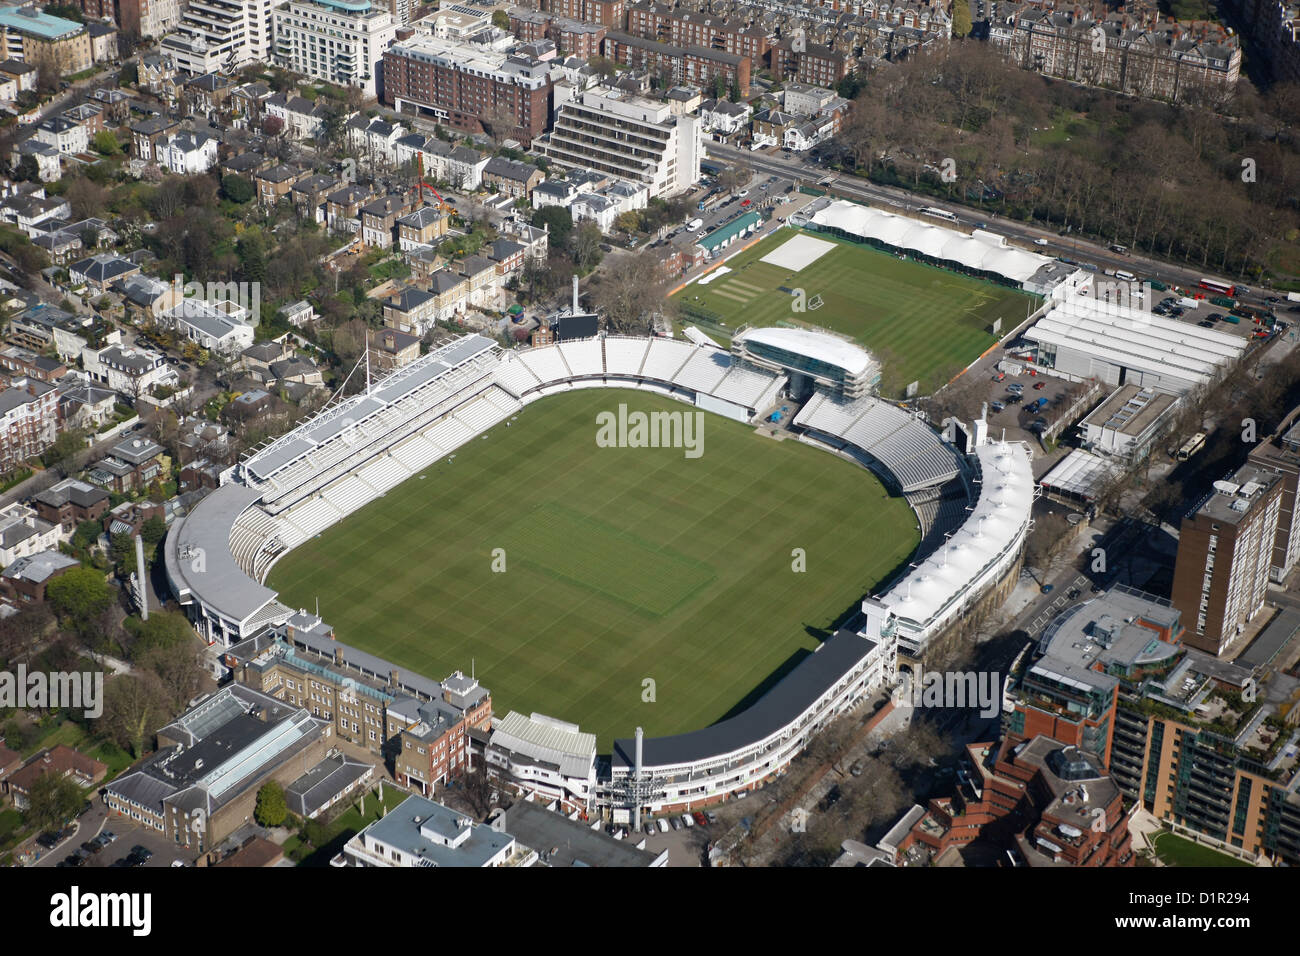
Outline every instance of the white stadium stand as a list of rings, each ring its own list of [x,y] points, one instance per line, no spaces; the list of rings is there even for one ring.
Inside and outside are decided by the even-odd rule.
[[[607,336],[604,341],[605,351],[605,362],[607,374],[621,376],[639,376],[649,345],[649,340],[643,337]]]
[[[598,338],[565,342],[558,346],[564,357],[566,364],[574,376],[602,376],[604,372],[602,341]]]
[[[664,382],[672,382],[678,373],[697,348],[689,343],[663,338],[652,338],[641,373],[642,377]]]
[[[511,394],[517,397],[521,397],[529,391],[535,388],[541,383],[525,363],[520,360],[519,356],[513,353],[506,353],[499,364],[495,377],[497,384]]]
[[[542,383],[554,382],[570,377],[570,372],[557,346],[547,346],[519,352],[518,357]]]
[[[675,382],[687,388],[715,395],[715,390],[731,367],[731,355],[711,348],[693,346],[690,356],[674,378]]]

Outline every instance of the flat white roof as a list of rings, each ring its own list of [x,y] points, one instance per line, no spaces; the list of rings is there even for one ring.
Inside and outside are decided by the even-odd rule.
[[[913,569],[885,594],[877,598],[897,616],[926,628],[950,602],[967,591],[985,569],[1009,547],[1029,517],[1034,495],[1034,484],[1029,451],[1020,443],[990,442],[975,449],[981,468],[979,495],[969,516],[949,540]]]
[[[756,342],[805,356],[843,369],[852,375],[862,375],[874,364],[870,355],[866,350],[839,338],[811,330],[791,328],[760,328],[746,331],[735,337],[739,342]]]
[[[837,229],[848,234],[875,240],[896,248],[911,250],[929,257],[957,263],[968,268],[998,275],[1022,283],[1026,281],[1052,260],[1048,257],[1009,245],[1005,237],[982,229],[966,233],[956,229],[927,223],[845,200],[839,200],[816,212],[810,220],[817,226]]]
[[[1107,460],[1084,450],[1076,449],[1055,465],[1040,481],[1041,486],[1081,497],[1091,498],[1093,493],[1109,474],[1118,472],[1117,468]]]

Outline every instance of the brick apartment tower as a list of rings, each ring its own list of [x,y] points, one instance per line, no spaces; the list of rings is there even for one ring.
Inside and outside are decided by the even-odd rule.
[[[1284,482],[1280,473],[1249,463],[1238,470],[1230,480],[1215,482],[1214,491],[1182,520],[1171,601],[1181,611],[1186,629],[1184,641],[1190,646],[1220,657],[1235,648],[1247,624],[1264,605],[1280,512]]]

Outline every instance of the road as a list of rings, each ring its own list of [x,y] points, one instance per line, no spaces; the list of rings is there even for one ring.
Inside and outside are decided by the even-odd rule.
[[[1034,251],[1093,262],[1103,269],[1121,269],[1139,274],[1143,278],[1157,278],[1167,283],[1193,287],[1208,273],[1134,254],[1118,256],[1103,245],[1085,239],[1065,238],[1054,231],[984,213],[964,206],[946,207],[939,201],[912,193],[900,188],[877,185],[855,176],[831,173],[824,168],[793,155],[782,153],[753,152],[710,142],[705,148],[711,157],[731,163],[744,163],[757,171],[814,184],[829,175],[834,177],[829,187],[835,193],[881,205],[892,205],[904,213],[926,207],[944,208],[956,215],[960,225],[982,225],[994,232],[1014,240]],[[1265,291],[1253,290],[1245,299],[1262,304]],[[1034,245],[1035,239],[1046,239],[1047,246]]]

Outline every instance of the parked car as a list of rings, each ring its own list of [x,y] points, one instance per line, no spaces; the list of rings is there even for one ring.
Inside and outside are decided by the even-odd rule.
[[[95,841],[92,840],[83,842],[80,848],[88,855],[93,855],[99,852],[103,849],[104,846]]]
[[[710,811],[706,811],[705,816],[709,823],[713,824],[717,824],[717,816],[714,812]]]
[[[707,826],[709,822],[707,817],[703,813],[696,811],[693,816],[696,823],[701,826]]]
[[[857,777],[861,775],[863,771],[863,763],[859,760],[852,765],[849,771],[852,776]]]
[[[1036,390],[1042,390],[1046,388],[1046,383],[1041,381],[1034,384],[1033,387]]]
[[[670,828],[666,819],[662,818],[658,818],[657,825],[660,833],[668,833]]]
[[[66,831],[48,831],[39,835],[36,840],[37,844],[46,849],[52,849],[58,845],[66,836]]]
[[[1079,588],[1071,588],[1067,593],[1067,597],[1071,600],[1076,599],[1081,596],[1081,592]]]
[[[1041,586],[1040,591],[1043,594],[1050,594],[1054,589],[1054,585],[1050,584],[1045,584]]]
[[[1019,383],[1013,383],[1008,386],[1008,391],[1014,394],[1022,394],[1024,389],[1023,385]]]
[[[1049,244],[1049,240],[1045,238],[1038,238],[1034,240],[1034,244],[1038,246],[1046,246]]]
[[[1021,403],[1024,397],[1019,393],[1011,393],[1006,396],[1005,401],[1008,405]]]
[[[749,189],[742,189],[737,195],[742,198],[749,196]]]
[[[131,849],[127,857],[140,861],[134,865],[142,865],[150,860],[153,855],[152,851],[141,845],[134,845]]]
[[[670,825],[673,830],[681,830],[681,824],[677,817],[673,817],[668,820]]]
[[[990,406],[992,412],[997,413],[1003,411],[1007,405],[1001,401],[993,401]]]
[[[688,828],[694,827],[695,821],[689,813],[683,813],[680,818],[684,826]]]

